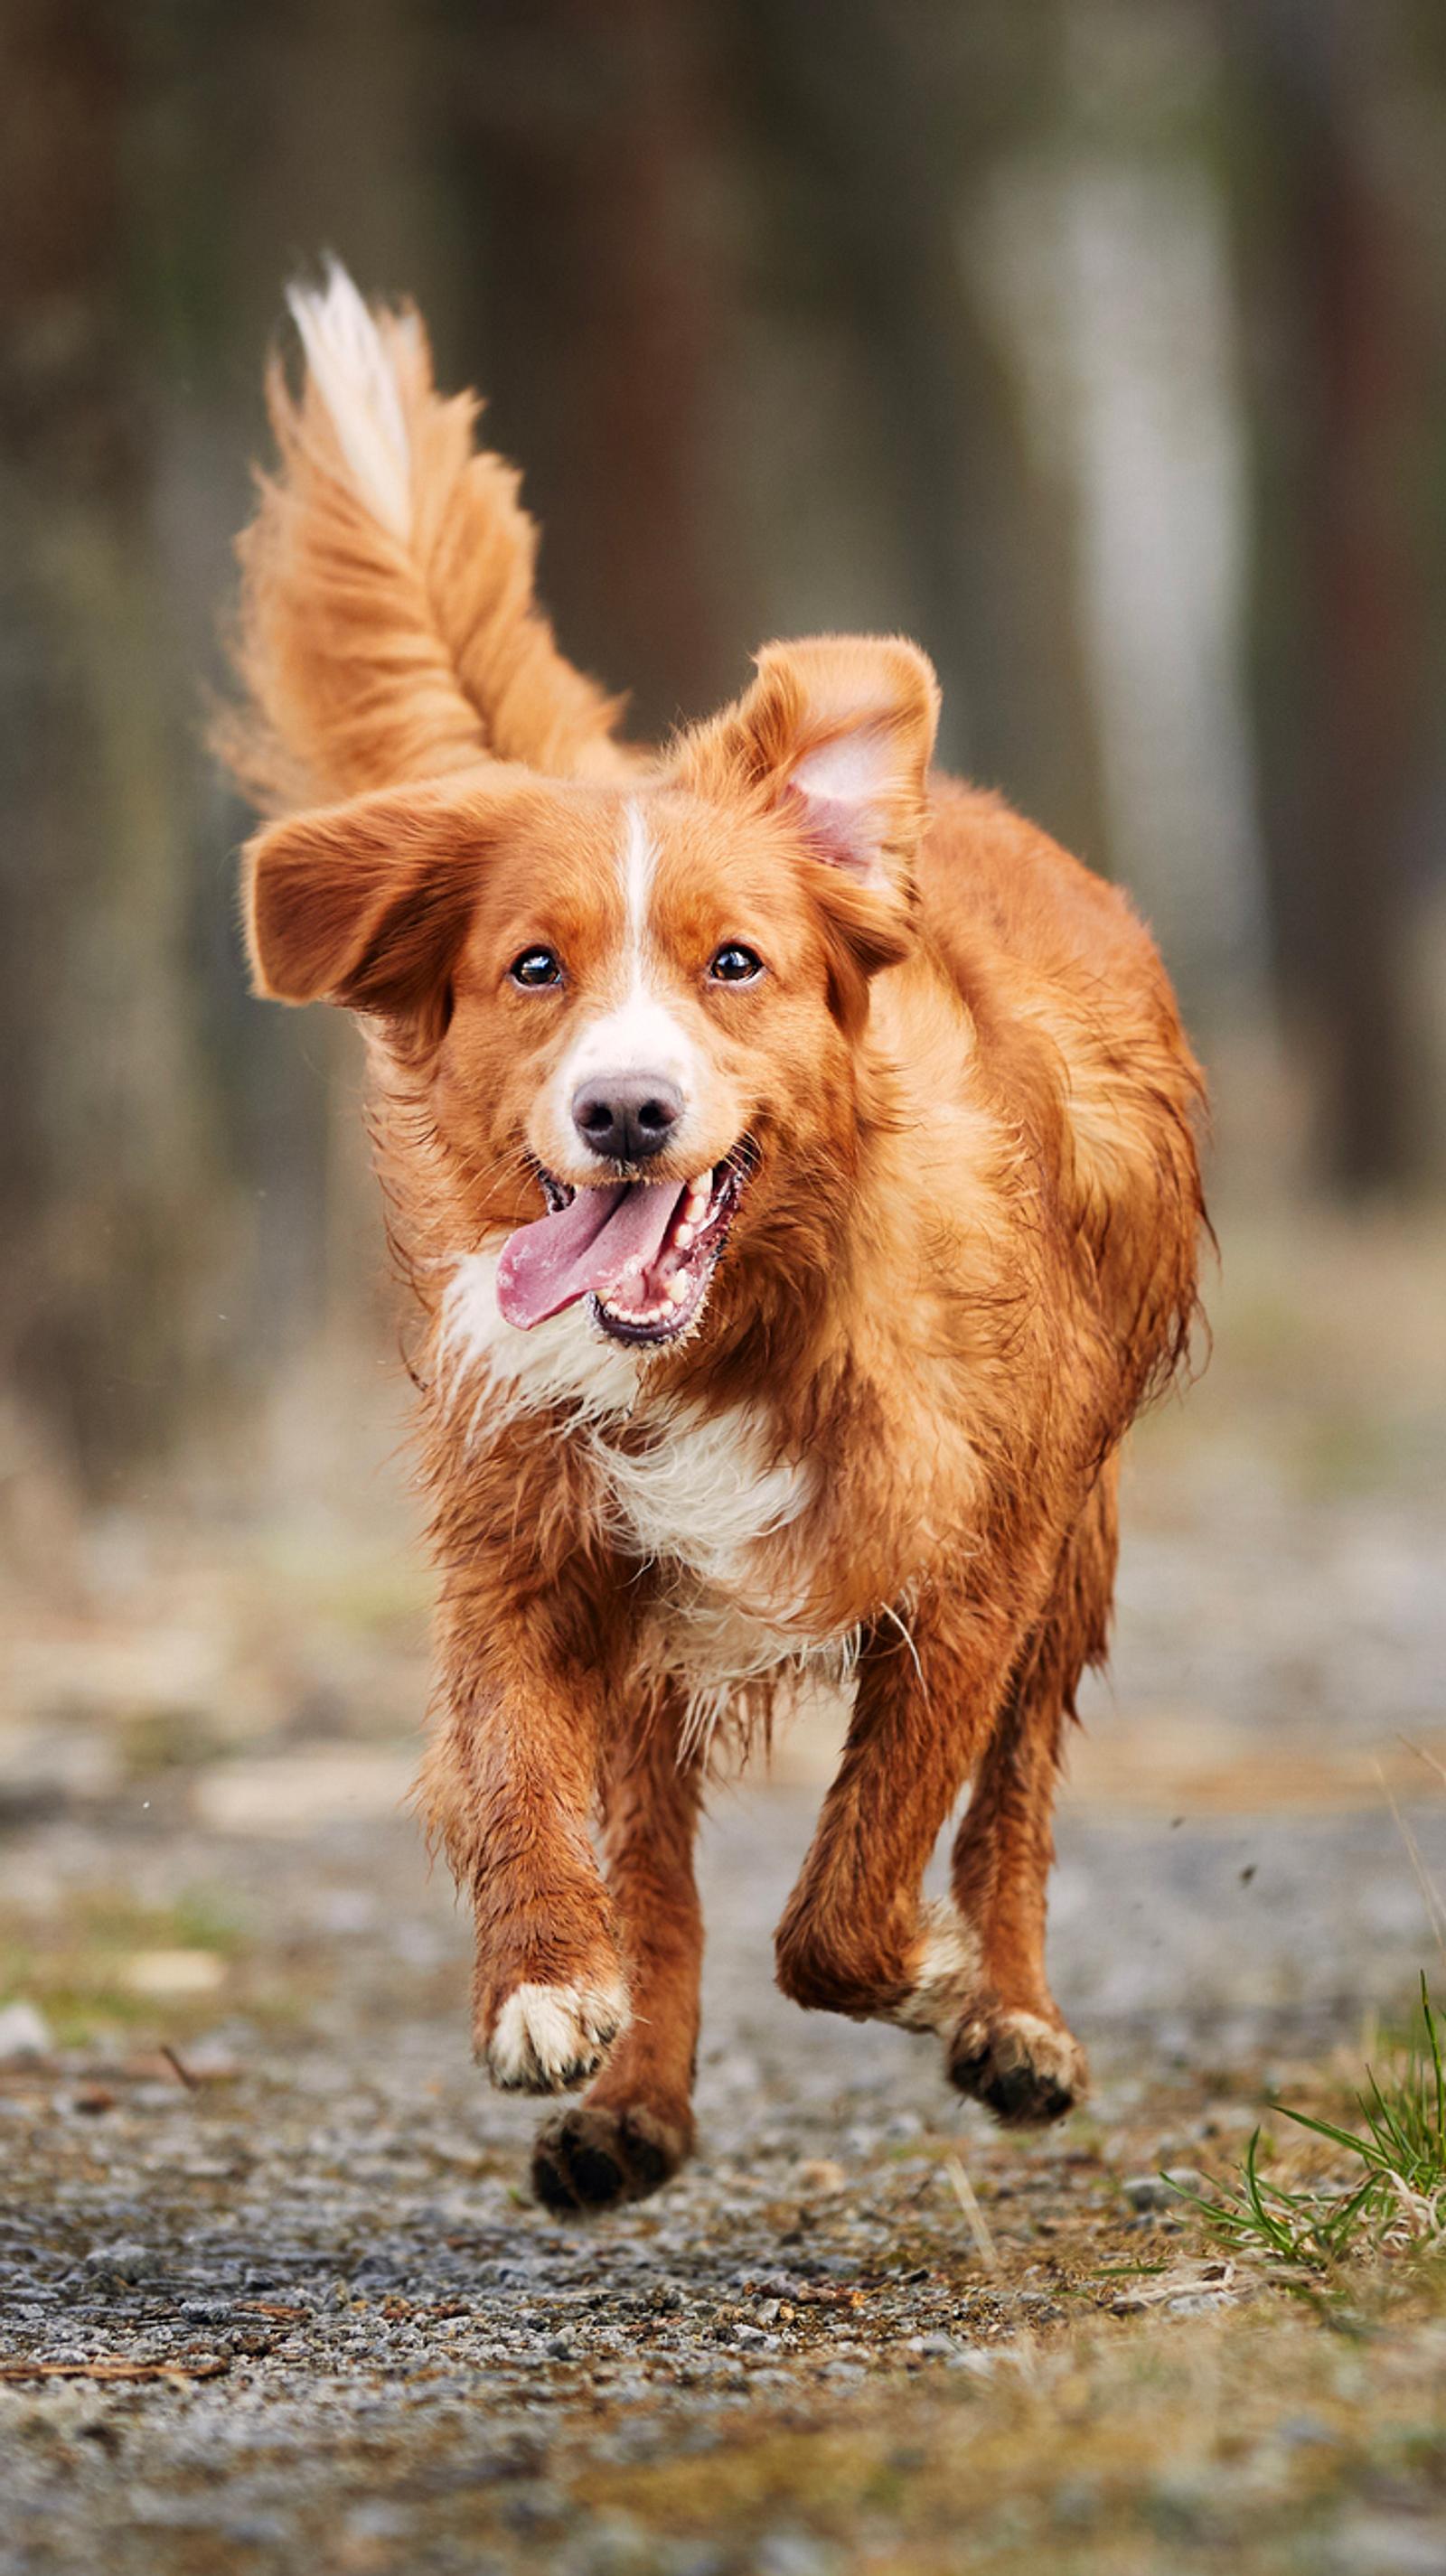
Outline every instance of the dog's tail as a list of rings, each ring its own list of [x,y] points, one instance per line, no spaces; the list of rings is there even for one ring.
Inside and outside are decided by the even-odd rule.
[[[333,261],[322,290],[292,289],[289,300],[306,356],[301,398],[293,398],[278,360],[268,370],[268,403],[281,461],[277,475],[261,477],[259,511],[239,544],[244,583],[234,659],[245,697],[219,719],[216,746],[257,806],[272,813],[462,769],[488,757],[519,761],[557,775],[616,776],[629,758],[611,737],[619,709],[562,657],[532,594],[536,530],[518,502],[516,473],[472,441],[480,403],[470,393],[443,400],[434,388],[427,336],[415,311],[368,308],[345,271]]]

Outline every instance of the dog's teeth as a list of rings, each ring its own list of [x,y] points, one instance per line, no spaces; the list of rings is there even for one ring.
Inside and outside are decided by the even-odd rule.
[[[696,1239],[696,1225],[686,1220],[676,1228],[673,1239],[674,1245],[681,1250],[689,1249]]]
[[[671,1303],[676,1307],[685,1303],[689,1294],[689,1282],[685,1276],[679,1275],[670,1282],[668,1292]]]

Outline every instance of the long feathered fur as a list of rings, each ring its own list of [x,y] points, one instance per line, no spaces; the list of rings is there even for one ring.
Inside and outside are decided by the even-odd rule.
[[[260,810],[276,814],[366,790],[458,772],[488,758],[525,763],[554,775],[602,779],[625,773],[630,758],[611,738],[619,707],[563,658],[532,594],[537,530],[518,502],[518,475],[497,456],[473,446],[479,399],[436,393],[426,332],[413,309],[368,308],[347,274],[333,262],[323,289],[293,289],[290,302],[307,360],[301,395],[292,396],[279,358],[268,368],[267,397],[280,471],[259,477],[258,513],[238,545],[244,584],[233,656],[243,696],[216,726],[217,749]]]

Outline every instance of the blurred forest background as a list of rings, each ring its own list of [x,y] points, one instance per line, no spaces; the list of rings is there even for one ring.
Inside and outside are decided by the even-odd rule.
[[[286,0],[5,0],[0,17],[0,1471],[96,1498],[148,1490],[187,1457],[278,1463],[263,1428],[328,1352],[390,1366],[378,1232],[357,1120],[352,1033],[248,998],[235,928],[234,855],[247,821],[209,762],[204,733],[252,461],[267,452],[259,385],[287,279],[335,248],[368,291],[412,293],[432,324],[444,384],[477,383],[544,527],[543,588],[566,651],[632,699],[632,728],[648,735],[736,690],[762,638],[822,626],[903,627],[928,646],[945,684],[944,758],[1005,791],[1138,896],[1178,980],[1219,1096],[1216,1197],[1226,1208],[1439,1195],[1446,1159],[1446,14],[1435,0]],[[1390,1335],[1389,1273],[1371,1327]]]
[[[9,2391],[4,2564],[127,2567],[479,2564],[566,2568],[948,2566],[1407,2569],[1445,2566],[1440,2287],[1418,2329],[1337,2289],[1217,2316],[1159,2170],[1226,2171],[1279,2098],[1345,2119],[1374,2014],[1403,2029],[1424,1964],[1446,1998],[1446,0],[0,0],[0,2165],[0,2371],[66,2374]],[[1102,2081],[1063,2144],[959,2133],[916,2042],[792,2012],[768,1987],[767,1938],[839,1745],[836,1699],[783,1732],[769,1788],[720,1795],[709,1824],[704,2164],[599,2254],[517,2208],[524,2124],[467,2066],[467,1930],[406,1809],[428,1683],[428,1588],[401,1449],[407,1408],[349,1025],[249,997],[235,918],[243,813],[205,749],[253,464],[268,453],[260,383],[290,280],[328,253],[428,316],[443,386],[476,385],[545,531],[541,583],[565,652],[630,699],[639,738],[738,691],[760,641],[829,625],[909,630],[944,681],[943,759],[1002,790],[1135,894],[1177,980],[1216,1095],[1209,1373],[1131,1440],[1115,1652],[1071,1742],[1052,1905],[1054,1971]],[[784,2479],[775,2537],[714,2549],[719,2515]],[[1321,2141],[1271,2124],[1273,2172],[1321,2177]],[[946,2440],[924,2379],[969,2364]],[[597,2498],[667,2520],[656,2561],[640,2530]],[[736,2387],[739,2470],[712,2447]],[[895,2555],[878,2535],[895,2512],[927,2538]]]

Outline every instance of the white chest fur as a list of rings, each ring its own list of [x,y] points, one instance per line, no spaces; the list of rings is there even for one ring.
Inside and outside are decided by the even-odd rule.
[[[459,1260],[444,1306],[440,1342],[442,1373],[451,1403],[472,1414],[478,1429],[520,1410],[558,1405],[567,1415],[567,1436],[583,1441],[597,1469],[620,1544],[645,1562],[675,1566],[706,1591],[740,1597],[735,1605],[776,1621],[787,1614],[772,1602],[760,1544],[799,1518],[815,1489],[811,1467],[770,1457],[762,1417],[745,1405],[711,1417],[686,1407],[650,1414],[646,1362],[635,1352],[596,1333],[579,1305],[524,1333],[506,1322],[496,1304],[496,1252],[482,1252]]]
[[[768,1588],[757,1555],[762,1543],[797,1519],[812,1493],[812,1476],[798,1464],[769,1462],[760,1420],[745,1406],[711,1417],[681,1411],[648,1428],[650,1445],[640,1449],[610,1441],[603,1423],[592,1428],[589,1447],[605,1481],[620,1540],[645,1562],[677,1564],[704,1586],[743,1596]]]

